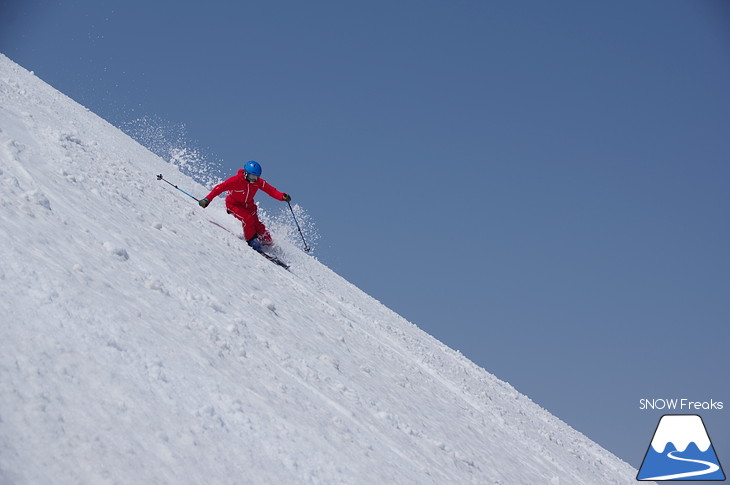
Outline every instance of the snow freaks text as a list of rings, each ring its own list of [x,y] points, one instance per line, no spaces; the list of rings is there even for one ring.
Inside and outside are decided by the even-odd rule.
[[[639,402],[639,410],[659,410],[682,411],[717,410],[722,410],[724,406],[723,401],[716,401],[712,399],[708,401],[695,401],[684,398],[680,398],[668,399],[664,398],[652,399],[642,398]]]

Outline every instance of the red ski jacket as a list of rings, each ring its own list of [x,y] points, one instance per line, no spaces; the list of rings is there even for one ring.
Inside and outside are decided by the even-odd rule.
[[[239,205],[250,210],[256,208],[254,197],[258,190],[260,189],[275,199],[284,201],[284,194],[268,183],[263,179],[259,177],[256,182],[250,182],[246,180],[243,169],[239,169],[238,173],[219,184],[215,186],[212,190],[205,198],[212,202],[216,197],[225,191],[229,191],[226,197],[226,206]]]

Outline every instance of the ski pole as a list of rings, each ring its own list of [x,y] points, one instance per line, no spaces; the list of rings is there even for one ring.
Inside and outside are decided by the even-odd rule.
[[[186,195],[190,197],[199,202],[199,199],[198,199],[187,192],[181,189],[176,185],[173,184],[164,178],[162,174],[158,174],[160,175],[157,175],[157,180],[161,180],[167,183]]]
[[[311,249],[307,244],[301,229],[297,220],[290,202],[288,201],[287,201],[295,223],[302,239],[304,244],[304,251],[310,253]]]

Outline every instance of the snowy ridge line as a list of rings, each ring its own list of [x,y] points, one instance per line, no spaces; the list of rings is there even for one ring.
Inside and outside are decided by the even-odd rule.
[[[509,414],[510,410],[505,408],[495,410],[488,407],[494,404],[493,397],[482,392],[480,396],[473,388],[483,388],[487,384],[500,390],[507,400],[525,399],[529,404],[539,408],[540,418],[535,426],[540,433],[552,440],[557,438],[549,432],[543,432],[542,425],[559,421],[548,413],[517,392],[511,385],[495,379],[462,355],[420,331],[417,327],[369,297],[366,297],[376,303],[383,318],[397,318],[405,330],[397,330],[394,326],[381,324],[380,320],[367,315],[364,309],[351,305],[344,305],[347,311],[343,316],[345,322],[367,320],[371,325],[356,328],[359,332],[375,340],[379,338],[367,328],[378,328],[389,335],[391,339],[380,339],[380,345],[390,350],[391,355],[396,353],[416,362],[418,366],[412,366],[411,371],[424,372],[436,379],[458,399],[466,403],[470,407],[469,414],[476,416],[495,414],[496,418]],[[581,450],[586,447],[600,448],[580,433],[575,432],[578,437],[571,442],[571,455],[580,456]],[[330,309],[335,310],[333,300],[343,299],[334,295],[325,295],[326,300],[320,301]],[[535,445],[534,436],[525,442],[535,452],[543,452],[545,448]],[[445,364],[445,359],[456,360],[460,365],[450,366]],[[479,379],[473,379],[472,372],[484,375]],[[413,330],[419,338],[410,338],[409,330]],[[452,383],[461,379],[462,387],[458,388]],[[355,292],[359,290],[343,280],[346,286],[352,288]],[[428,339],[430,346],[420,342],[422,338]],[[438,446],[447,446],[440,442]],[[433,351],[434,345],[438,352]],[[449,373],[443,374],[446,369]]]
[[[219,204],[203,211],[176,191],[163,190],[153,174],[162,173],[194,194],[207,191],[122,133],[0,54],[0,252],[0,364],[0,483],[211,483],[580,484],[631,484],[637,472],[460,354],[434,339],[303,252],[284,236],[276,239],[294,272],[282,271],[206,220],[207,216],[236,232],[238,227]]]
[[[358,421],[347,410],[337,403],[329,399],[318,391],[310,386],[310,390],[316,393],[326,400],[336,409],[342,414],[359,426],[365,426],[370,432],[374,431],[372,427]],[[390,354],[397,354],[403,356],[404,360],[409,360],[413,357],[412,352],[407,349],[402,345],[380,344],[388,350]],[[324,312],[332,314],[337,311],[336,305],[332,300],[332,296],[322,293],[316,294],[321,305],[325,307]],[[362,314],[358,317],[346,314],[341,315],[343,319],[343,324],[348,324],[348,322],[361,321],[365,316],[361,310],[353,307],[345,309]],[[368,327],[356,327],[351,324],[349,326],[359,333],[374,341],[379,339],[374,333],[366,331]],[[438,379],[444,383],[443,379],[433,370],[421,363],[419,367],[427,372],[434,378]],[[468,401],[473,407],[478,407],[465,396],[463,392],[451,388],[452,392],[457,396]],[[391,447],[394,452],[405,458],[397,447],[391,443]],[[442,443],[432,440],[438,446],[445,446]],[[390,415],[389,419],[400,419]],[[403,338],[406,334],[400,334]]]
[[[437,380],[457,398],[467,405],[459,407],[475,418],[493,414],[495,420],[509,414],[509,409],[497,407],[493,408],[495,403],[493,396],[482,392],[480,396],[472,389],[483,388],[486,383],[495,387],[504,398],[517,400],[524,399],[533,404],[529,399],[520,394],[509,384],[497,380],[488,374],[484,378],[476,379],[472,372],[483,374],[483,370],[462,355],[428,336],[425,337],[433,340],[440,352],[429,351],[428,346],[421,344],[419,339],[407,339],[407,332],[395,330],[394,327],[381,325],[379,321],[373,321],[375,325],[387,331],[393,338],[388,348],[414,360],[418,365],[418,372],[422,371]],[[578,456],[583,447],[596,445],[583,436],[576,432],[580,436],[572,444],[572,453]],[[542,431],[541,422],[556,419],[540,408],[540,418],[537,423],[531,423],[538,431]],[[545,449],[535,445],[536,441],[530,439],[523,442],[534,452],[541,452]],[[448,366],[444,359],[457,360],[459,366]],[[404,323],[417,329],[414,325],[398,316]],[[461,381],[461,387],[457,387],[455,383]],[[548,438],[553,439],[553,435],[547,434]],[[400,343],[397,347],[391,344]],[[365,334],[367,330],[361,329]]]

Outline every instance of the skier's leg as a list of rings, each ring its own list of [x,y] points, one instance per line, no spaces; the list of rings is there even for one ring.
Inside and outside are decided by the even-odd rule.
[[[228,213],[241,220],[244,238],[248,243],[257,233],[257,225],[258,219],[255,211],[252,213],[241,206],[235,205],[229,205],[227,207]]]
[[[244,238],[247,242],[254,238],[256,235],[256,226],[255,221],[256,219],[255,214],[245,214],[245,216],[241,218]]]
[[[256,230],[258,238],[262,245],[268,246],[273,244],[273,240],[271,235],[263,223],[259,220],[256,215]]]

